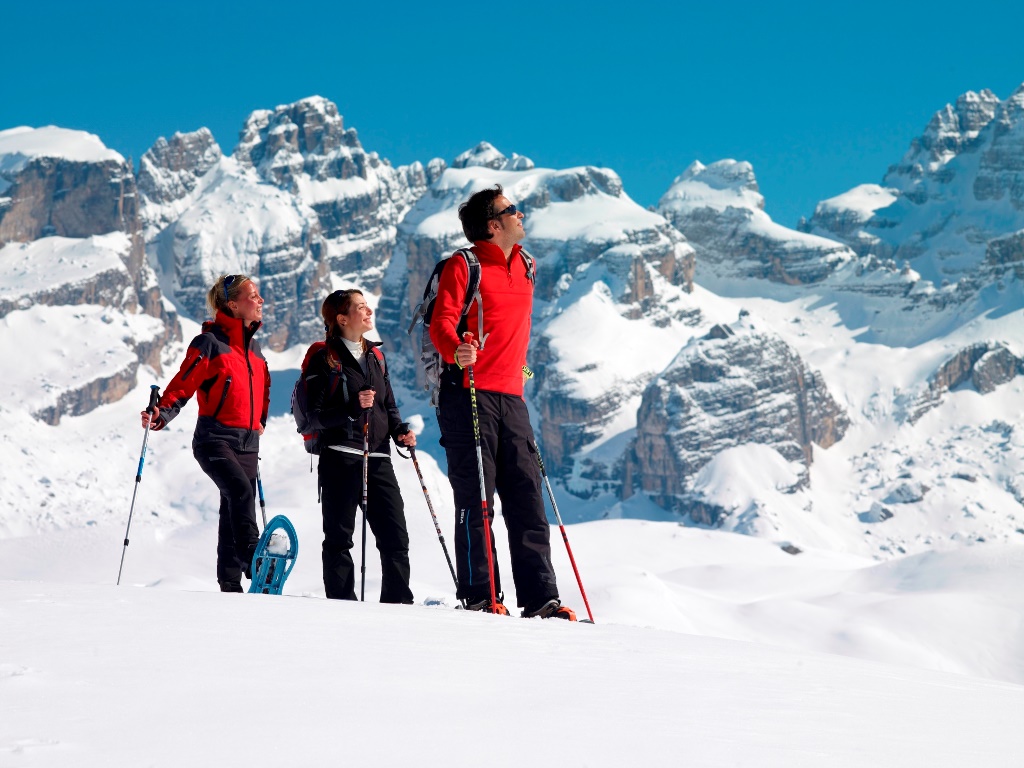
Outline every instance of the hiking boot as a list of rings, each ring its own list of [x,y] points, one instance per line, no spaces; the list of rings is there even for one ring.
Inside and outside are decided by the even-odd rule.
[[[575,612],[571,609],[565,606],[559,606],[557,610],[547,618],[557,618],[575,622],[577,619]]]
[[[508,611],[501,601],[500,596],[492,607],[491,601],[489,597],[482,597],[484,598],[467,599],[465,609],[471,611],[480,611],[504,615],[509,615]]]
[[[240,583],[232,582],[219,582],[220,592],[242,593],[243,589]]]
[[[541,603],[525,607],[521,614],[522,618],[547,618],[555,613],[560,608],[560,600],[557,598],[551,598]]]
[[[255,543],[247,553],[248,557],[239,558],[242,572],[246,579],[252,581],[252,568],[256,547]]]
[[[552,598],[537,606],[528,607],[522,611],[522,617],[527,618],[532,618],[536,617],[545,618],[558,618],[576,622],[576,616],[574,611],[567,607],[561,605],[559,598]]]

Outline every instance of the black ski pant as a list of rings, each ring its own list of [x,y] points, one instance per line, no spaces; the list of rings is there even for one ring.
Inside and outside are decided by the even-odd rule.
[[[351,553],[358,506],[362,504],[362,456],[338,451],[325,447],[320,456],[318,471],[322,508],[324,538],[322,552],[325,591],[328,598],[355,600],[355,570]],[[382,577],[380,603],[413,603],[413,595],[409,586],[410,575],[409,540],[404,512],[404,504],[390,458],[369,457],[366,520],[374,536],[381,563]]]
[[[526,404],[521,397],[501,393],[476,391],[487,504],[493,515],[493,498],[496,490],[502,504],[502,512],[507,529],[513,576],[518,606],[531,608],[559,595],[550,554],[550,526],[546,519],[533,433]],[[442,386],[438,411],[438,419],[448,463],[448,476],[453,489],[456,511],[454,543],[459,586],[457,596],[472,602],[489,597],[490,592],[476,448],[469,389]],[[495,594],[500,593],[500,578],[493,549]]]
[[[220,493],[219,519],[217,553],[217,579],[222,588],[240,585],[243,572],[248,571],[260,536],[255,517],[255,502],[257,491],[257,474],[258,454],[254,452],[239,452],[223,441],[194,442],[193,453],[201,468],[215,483]]]

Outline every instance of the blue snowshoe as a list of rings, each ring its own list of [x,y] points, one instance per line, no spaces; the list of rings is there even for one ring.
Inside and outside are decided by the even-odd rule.
[[[288,518],[282,515],[276,515],[267,525],[258,543],[251,566],[252,579],[248,592],[279,595],[288,576],[294,565],[298,550],[298,539],[294,528]]]

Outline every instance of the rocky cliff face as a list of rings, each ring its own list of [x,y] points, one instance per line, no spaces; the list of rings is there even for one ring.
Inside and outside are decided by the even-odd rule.
[[[221,149],[208,129],[203,128],[191,133],[175,133],[169,141],[162,136],[141,158],[137,180],[141,201],[140,212],[146,232],[146,240],[152,240],[163,229],[182,213],[183,205],[195,190],[201,177],[217,164],[223,156]]]
[[[175,316],[165,308],[153,274],[146,264],[135,179],[129,164],[90,134],[51,127],[40,129],[19,128],[0,132],[0,270],[5,285],[0,293],[0,318],[38,306],[91,305],[112,309],[120,316],[146,313],[158,323],[133,323],[133,331],[109,343],[116,347],[126,346],[135,354],[135,362],[84,381],[75,381],[35,412],[53,424],[65,413],[80,413],[120,397],[135,380],[135,370],[140,360],[159,370],[162,344],[181,335]]]
[[[804,285],[822,281],[855,256],[850,249],[835,241],[791,230],[774,223],[764,211],[764,205],[751,164],[723,159],[708,166],[695,161],[675,181],[659,202],[658,211],[685,235],[697,250],[699,268],[698,277],[715,275],[736,278],[760,278],[789,284]]]
[[[265,301],[263,340],[270,348],[280,350],[290,345],[318,338],[322,333],[315,306],[329,286],[324,242],[315,213],[289,193],[262,182],[251,169],[241,167],[233,158],[222,158],[197,179],[193,191],[164,210],[172,207],[177,211],[170,224],[153,236],[147,247],[151,259],[160,269],[165,287],[195,320],[211,316],[206,301],[207,291],[220,275],[244,273],[256,278]],[[150,221],[159,221],[163,215],[159,211],[149,216]]]
[[[795,351],[774,334],[759,329],[749,316],[743,316],[733,325],[715,325],[705,337],[692,340],[646,389],[637,416],[636,438],[625,467],[624,495],[639,490],[651,495],[663,507],[692,515],[700,523],[713,524],[719,522],[708,508],[687,495],[695,474],[721,450],[752,443],[771,447],[788,461],[811,465],[814,444],[827,448],[843,437],[850,420],[830,394],[819,373],[810,370]]]
[[[327,257],[332,271],[376,291],[393,249],[397,223],[439,171],[436,162],[427,168],[418,163],[395,169],[375,152],[365,151],[354,128],[346,128],[335,104],[318,96],[273,109],[256,111],[247,120],[234,156],[242,167],[252,168],[260,178],[291,194],[313,210],[327,246]]]

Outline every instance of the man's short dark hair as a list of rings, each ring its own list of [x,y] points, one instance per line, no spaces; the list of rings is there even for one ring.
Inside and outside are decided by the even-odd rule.
[[[493,235],[489,230],[488,223],[495,217],[494,202],[497,197],[503,194],[503,188],[499,183],[492,188],[484,189],[472,195],[469,199],[459,207],[458,214],[462,223],[464,234],[470,242],[492,239]]]

